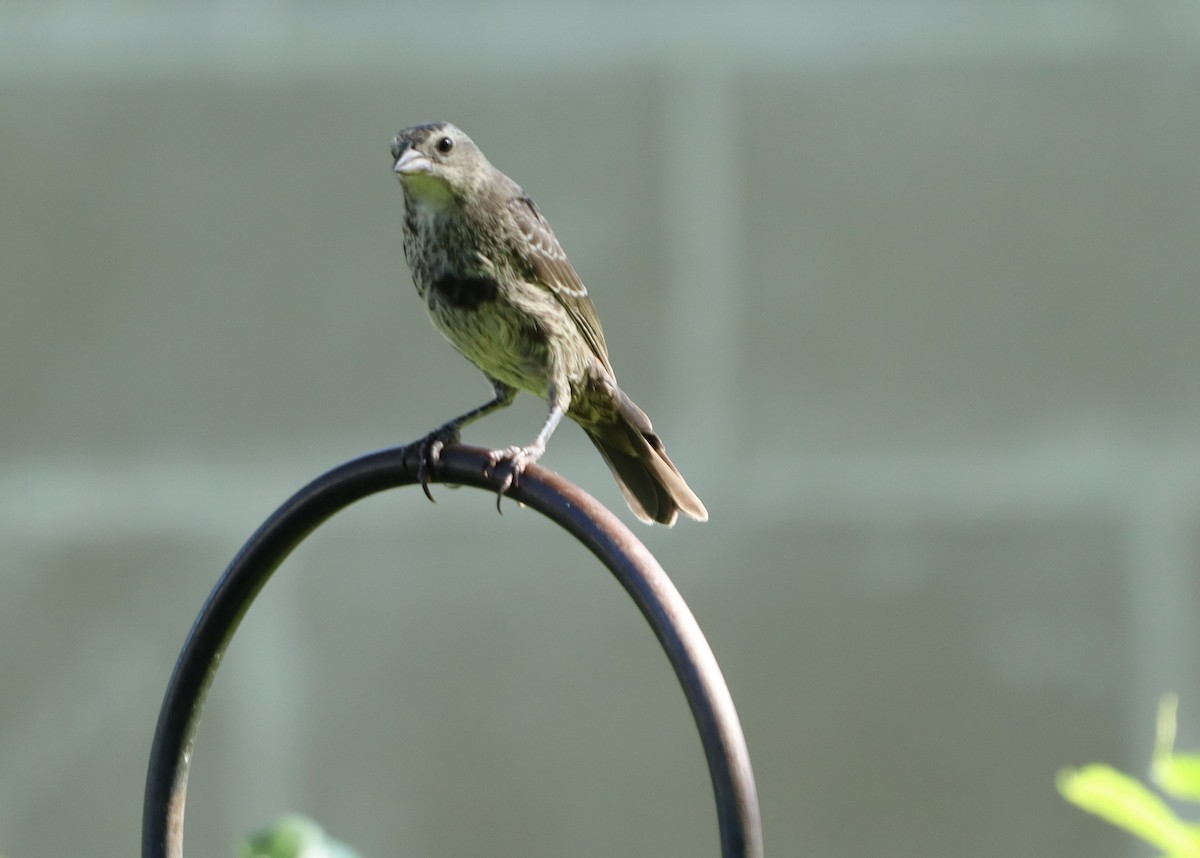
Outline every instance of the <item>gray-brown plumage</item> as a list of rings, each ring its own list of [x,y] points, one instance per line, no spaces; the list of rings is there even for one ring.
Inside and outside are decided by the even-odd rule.
[[[509,462],[511,480],[540,457],[564,413],[580,425],[604,457],[633,512],[643,521],[673,525],[679,511],[699,521],[707,520],[707,511],[668,457],[648,418],[617,386],[598,316],[586,289],[536,205],[514,181],[491,165],[471,139],[451,124],[439,122],[408,127],[393,139],[391,153],[405,198],[404,251],[419,295],[442,334],[489,378],[496,394],[491,401],[445,424],[425,440],[432,457],[446,444],[457,442],[461,427],[510,403],[520,390],[546,399],[550,414],[532,444],[494,452],[492,463]]]

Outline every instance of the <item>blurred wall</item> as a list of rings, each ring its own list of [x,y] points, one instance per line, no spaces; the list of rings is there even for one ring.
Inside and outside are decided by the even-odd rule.
[[[734,692],[756,767],[770,855],[1128,855],[1130,841],[1066,806],[1052,789],[1058,767],[1102,759],[1143,772],[1159,693],[1182,692],[1181,744],[1200,746],[1200,687],[1194,670],[1200,541],[1200,294],[1199,15],[1183,3],[371,4],[157,5],[129,3],[8,3],[0,11],[0,853],[127,855],[137,849],[142,782],[157,706],[184,633],[219,572],[266,514],[315,474],[359,453],[409,440],[485,399],[487,386],[434,332],[414,295],[400,248],[401,199],[386,152],[398,127],[440,117],[460,125],[539,201],[596,299],[623,387],[648,410],[713,519],[665,531],[640,528],[703,624]],[[231,854],[233,839],[287,810],[305,811],[368,855],[716,855],[711,794],[691,719],[666,663],[626,597],[582,551],[530,514],[476,492],[438,490],[436,507],[412,490],[373,499],[331,521],[289,560],[249,614],[216,682],[199,736],[187,820],[188,854]],[[579,431],[563,427],[544,461],[626,514],[614,485]],[[545,412],[527,398],[468,433],[468,441],[499,446],[530,439]]]

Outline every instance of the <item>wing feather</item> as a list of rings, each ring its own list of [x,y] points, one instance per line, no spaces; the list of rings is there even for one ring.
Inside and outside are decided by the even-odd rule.
[[[509,208],[515,222],[526,240],[521,255],[538,283],[552,292],[566,310],[594,354],[608,370],[612,371],[598,314],[581,279],[571,264],[548,223],[531,198],[523,194],[510,200]]]

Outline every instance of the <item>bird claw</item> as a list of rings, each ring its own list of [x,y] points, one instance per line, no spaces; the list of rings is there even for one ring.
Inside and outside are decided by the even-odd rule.
[[[518,485],[520,476],[528,466],[534,464],[540,457],[543,451],[536,446],[522,447],[515,446],[499,450],[493,450],[488,455],[488,464],[484,471],[485,476],[489,476],[500,467],[505,471],[503,478],[498,488],[496,501],[497,511],[502,513],[500,504],[503,497],[510,489]]]
[[[458,426],[452,424],[446,424],[428,435],[419,442],[419,461],[417,473],[418,480],[426,497],[432,502],[436,503],[428,484],[432,468],[436,468],[440,461],[440,454],[446,447],[459,443],[460,437]]]

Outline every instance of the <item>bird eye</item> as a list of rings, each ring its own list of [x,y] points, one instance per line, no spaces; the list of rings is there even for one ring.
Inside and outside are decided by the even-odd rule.
[[[436,144],[437,151],[443,154],[449,153],[454,148],[454,140],[450,137],[442,137]]]

